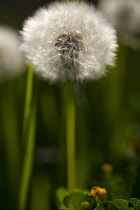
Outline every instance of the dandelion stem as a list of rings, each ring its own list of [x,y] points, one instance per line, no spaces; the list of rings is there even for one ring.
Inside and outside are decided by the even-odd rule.
[[[28,69],[27,80],[26,89],[25,104],[24,111],[23,120],[22,135],[22,141],[24,147],[26,144],[28,129],[29,118],[31,105],[32,92],[33,80],[33,67],[30,65]]]
[[[67,153],[67,181],[68,189],[69,191],[73,191],[75,187],[75,108],[74,91],[74,85],[71,83],[67,84],[66,85],[66,131]]]
[[[27,199],[29,186],[33,167],[34,157],[35,138],[35,137],[36,119],[37,100],[38,99],[37,94],[37,92],[38,86],[36,83],[34,93],[33,97],[29,114],[28,119],[28,128],[26,136],[27,136],[26,145],[25,155],[24,158],[22,175],[21,182],[21,186],[19,194],[19,210],[25,210],[26,208]]]

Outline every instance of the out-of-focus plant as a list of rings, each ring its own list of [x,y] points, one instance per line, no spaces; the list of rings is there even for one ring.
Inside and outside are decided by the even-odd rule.
[[[125,44],[133,48],[138,50],[140,47],[140,31],[139,27],[140,21],[140,14],[139,12],[140,8],[140,4],[139,0],[99,0],[100,4],[99,4],[101,9],[104,13],[108,20],[110,22],[114,25],[117,30],[119,36],[121,41]]]
[[[107,191],[103,188],[101,188],[97,186],[96,186],[92,188],[90,193],[83,192],[79,190],[80,191],[76,191],[70,194],[64,195],[64,193],[68,193],[63,189],[58,189],[57,194],[57,198],[60,199],[59,202],[59,209],[64,210],[139,210],[140,208],[140,200],[136,198],[130,198],[129,200],[117,199],[116,199],[112,201],[107,198]],[[62,200],[62,196],[64,196],[63,198]]]
[[[20,127],[18,123],[18,114],[16,106],[17,100],[16,102],[15,84],[19,78],[20,79],[24,69],[24,65],[23,58],[20,51],[20,41],[17,32],[13,29],[4,26],[0,26],[0,114],[1,128],[3,148],[4,152],[5,166],[7,174],[7,181],[9,188],[9,192],[11,199],[12,204],[16,204],[15,196],[18,192],[19,185],[20,169],[21,162],[20,145]]]

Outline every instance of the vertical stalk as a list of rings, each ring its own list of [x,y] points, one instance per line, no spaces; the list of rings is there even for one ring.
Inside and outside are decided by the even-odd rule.
[[[112,118],[114,118],[114,120],[119,117],[118,114],[120,114],[122,107],[122,98],[124,81],[122,80],[124,80],[126,64],[126,60],[127,48],[124,46],[120,45],[118,51],[118,57],[116,67],[110,72],[109,85],[109,112]]]
[[[74,91],[74,86],[72,83],[68,83],[67,85],[66,83],[66,139],[67,147],[66,145],[67,155],[67,181],[68,189],[69,191],[73,191],[75,187],[75,108]]]
[[[28,132],[23,135],[25,135],[27,139],[26,138],[25,153],[24,157],[22,173],[20,190],[19,195],[19,210],[25,210],[27,201],[29,187],[30,181],[31,176],[33,167],[34,157],[35,138],[36,119],[37,105],[37,98],[38,100],[37,93],[38,86],[37,84],[35,89],[30,109],[28,116],[28,124],[26,132]],[[28,89],[25,91],[28,92]],[[31,103],[31,99],[30,98],[30,101]],[[29,91],[31,91],[30,89]],[[29,96],[31,97],[31,95]],[[32,78],[33,80],[33,77]]]
[[[50,174],[45,173],[40,171],[33,176],[31,190],[31,195],[29,209],[32,210],[50,210],[51,208],[50,202],[51,200],[51,181],[49,176],[48,175]]]
[[[113,127],[114,129],[112,134],[112,138],[110,142],[109,149],[114,152],[111,153],[114,155],[122,155],[120,154],[124,152],[125,145],[125,141],[121,139],[124,139],[124,127],[126,119],[126,115],[125,110],[123,105],[124,101],[123,100],[124,90],[126,65],[127,51],[127,47],[120,45],[119,47],[117,63],[116,68],[113,69],[110,75],[109,93],[109,97],[108,112],[109,113],[113,123]]]
[[[1,84],[1,94],[0,98],[1,98],[0,102],[1,110],[0,108],[1,114],[1,121],[3,130],[4,146],[6,163],[7,175],[9,188],[10,190],[10,194],[12,201],[12,202],[16,203],[15,198],[16,194],[17,194],[19,182],[20,168],[20,153],[19,136],[18,129],[19,131],[18,124],[17,113],[17,109],[15,101],[14,89],[14,85],[13,81],[6,81],[5,83]]]
[[[33,67],[30,65],[28,68],[27,78],[26,89],[25,102],[24,111],[23,120],[22,135],[22,141],[24,148],[26,144],[26,142],[28,130],[29,117],[30,113],[31,103],[33,84]]]

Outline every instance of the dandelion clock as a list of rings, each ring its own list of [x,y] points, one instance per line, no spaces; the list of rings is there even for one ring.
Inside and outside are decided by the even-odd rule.
[[[56,83],[58,82],[65,83],[66,91],[66,101],[65,105],[66,123],[67,159],[67,172],[68,190],[71,191],[75,188],[75,113],[74,98],[73,83],[97,79],[106,74],[106,65],[114,65],[114,59],[117,46],[115,30],[107,22],[101,13],[92,6],[85,3],[71,2],[52,3],[49,7],[39,9],[34,15],[26,20],[24,24],[23,29],[21,32],[22,43],[21,48],[24,53],[28,63],[31,64],[35,72],[39,77],[52,83]],[[21,206],[25,205],[25,199],[22,199]],[[25,161],[25,168],[29,165],[29,161]],[[21,195],[24,194],[21,186]],[[23,177],[23,183],[24,181],[24,175]]]
[[[13,30],[9,28],[5,27],[0,27],[0,81],[8,78],[15,77],[21,73],[22,72],[23,64],[22,57],[20,51],[20,43],[19,38],[16,32]]]
[[[22,42],[23,40],[22,48],[28,61],[33,64],[35,72],[41,77],[52,82],[60,81],[64,82],[71,81],[80,81],[98,79],[106,73],[106,65],[111,65],[113,64],[116,47],[116,37],[114,29],[108,24],[101,14],[92,7],[84,3],[72,2],[65,3],[56,3],[47,8],[43,8],[38,10],[33,17],[29,18],[25,23],[22,32]]]
[[[140,47],[140,2],[139,0],[100,0],[100,4],[99,5],[101,9],[104,13],[109,22],[112,23],[117,30],[119,36],[121,41],[125,44],[133,48],[134,49],[139,49]]]

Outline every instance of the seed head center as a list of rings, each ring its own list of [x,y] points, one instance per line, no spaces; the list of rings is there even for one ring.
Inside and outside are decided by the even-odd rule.
[[[57,39],[55,45],[57,47],[63,62],[64,66],[68,68],[66,69],[72,69],[76,64],[76,59],[77,59],[79,55],[79,51],[83,49],[83,40],[81,35],[77,33],[68,33],[66,34],[61,34]]]
[[[68,54],[75,54],[79,52],[79,51],[83,49],[83,47],[82,36],[80,34],[74,33],[76,34],[70,33],[66,33],[68,34],[62,34],[58,37],[56,42],[55,45],[57,47],[58,47],[62,54],[62,55],[70,53]]]

